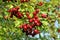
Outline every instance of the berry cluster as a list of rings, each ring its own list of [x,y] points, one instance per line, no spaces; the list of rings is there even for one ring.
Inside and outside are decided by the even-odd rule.
[[[37,15],[40,11],[40,10],[36,8],[34,12],[33,13],[32,12],[33,16],[32,18],[29,14],[31,13],[27,12],[26,11],[26,15],[29,23],[27,24],[25,23],[19,26],[19,27],[24,30],[21,30],[27,34],[25,35],[30,35],[34,36],[39,33],[40,33],[39,30],[36,29],[37,26],[41,26],[42,24],[38,16]],[[7,11],[11,13],[10,17],[13,18],[11,17],[16,16],[18,18],[22,18],[24,16],[23,13],[22,14],[19,10],[18,12],[19,8],[18,6],[16,7],[15,7]],[[47,14],[41,14],[42,19],[43,18],[46,18],[47,16]]]
[[[13,15],[17,17],[18,18],[22,18],[23,14],[19,11],[18,12],[19,8],[18,6],[14,8],[13,8],[7,11],[11,13],[10,17],[11,17],[12,19]]]
[[[20,0],[21,3],[30,1],[28,0]]]
[[[35,35],[40,33],[39,30],[36,29],[37,26],[41,26],[42,24],[39,19],[37,15],[39,13],[39,9],[35,9],[35,11],[33,13],[33,18],[30,17],[29,12],[26,12],[26,15],[29,21],[29,24],[26,24],[20,25],[20,28],[24,30],[22,31],[26,33],[26,35],[30,35],[35,36]]]
[[[27,37],[29,35],[36,36],[34,35],[39,34],[39,30],[38,30],[34,28],[33,27],[31,24],[24,24],[19,26],[21,27],[19,28],[24,29],[22,31],[26,33]]]

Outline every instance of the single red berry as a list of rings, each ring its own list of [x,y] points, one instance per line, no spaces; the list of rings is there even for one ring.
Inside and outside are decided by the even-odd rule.
[[[39,2],[38,5],[41,6],[43,5],[43,2]]]
[[[18,10],[16,8],[12,8],[12,12],[16,12]]]
[[[46,18],[47,16],[47,14],[41,14],[42,18]]]
[[[18,13],[16,14],[18,18],[20,18],[24,15],[20,12],[16,12]]]
[[[11,13],[12,11],[12,10],[11,8],[10,10],[7,11]]]
[[[35,34],[39,34],[39,31],[35,29],[34,32]]]
[[[26,30],[27,30],[27,26],[23,26],[23,29]]]
[[[39,22],[35,25],[40,26],[43,24],[40,22]]]
[[[34,16],[35,19],[39,19],[38,18],[37,14],[36,16]]]
[[[37,15],[36,11],[34,11],[33,14],[34,16]]]
[[[34,21],[37,19],[33,18],[33,22]]]
[[[26,18],[31,19],[31,17],[29,16]]]
[[[41,23],[36,23],[37,26],[41,25],[39,24]]]
[[[29,26],[29,29],[32,29],[32,26]]]
[[[35,9],[36,13],[39,13],[40,10],[39,9]]]
[[[34,23],[38,23],[37,19],[36,21],[35,19]]]
[[[21,3],[25,2],[23,1],[25,0],[20,0]]]
[[[29,22],[33,22],[33,19],[29,19]]]
[[[60,32],[60,29],[58,29],[58,32]]]

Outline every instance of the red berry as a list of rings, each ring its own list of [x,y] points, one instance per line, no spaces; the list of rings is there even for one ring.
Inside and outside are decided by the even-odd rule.
[[[35,34],[39,34],[39,31],[35,29],[34,32]]]
[[[36,16],[34,16],[35,19],[39,19],[38,18],[37,14]]]
[[[43,2],[39,2],[39,4],[37,5],[42,6],[43,4]]]
[[[34,16],[37,14],[35,10],[33,13]]]
[[[22,27],[25,29],[23,30],[27,30],[27,26]]]
[[[30,19],[29,22],[33,22],[33,19]]]
[[[33,18],[33,22],[34,21],[37,19]]]
[[[29,16],[26,18],[31,19],[31,17]]]
[[[20,18],[24,15],[20,12],[16,12],[18,13],[16,14],[18,18]]]
[[[25,2],[23,1],[25,0],[20,0],[21,3]]]
[[[60,29],[58,29],[58,32],[60,32]]]
[[[37,12],[35,13],[39,13],[39,9],[34,10]]]
[[[12,8],[12,11],[15,12],[18,10],[16,8]]]
[[[39,24],[41,23],[36,23],[37,26],[41,25]]]
[[[46,18],[47,16],[47,14],[41,14],[42,18]]]
[[[29,26],[30,29],[32,29],[32,26]]]
[[[10,10],[7,11],[11,13],[12,11],[12,10],[11,8]]]
[[[38,21],[37,26],[41,26],[42,24],[43,23],[39,22]]]
[[[35,19],[34,23],[38,23],[37,19],[36,21]]]

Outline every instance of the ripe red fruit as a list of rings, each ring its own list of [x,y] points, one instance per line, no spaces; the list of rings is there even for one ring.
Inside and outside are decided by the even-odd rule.
[[[37,19],[33,18],[33,22],[34,21]]]
[[[33,13],[34,16],[37,14],[35,10]]]
[[[38,18],[37,14],[36,16],[34,16],[35,19],[39,19]]]
[[[47,16],[47,14],[41,14],[42,18],[46,18]]]
[[[40,10],[39,9],[35,9],[36,13],[39,13]]]
[[[23,1],[25,0],[20,0],[21,3],[25,2]]]
[[[21,3],[30,1],[28,0],[19,0],[21,1]]]
[[[43,2],[39,2],[38,5],[41,6],[43,5]]]
[[[24,15],[20,12],[16,12],[18,13],[16,14],[18,18],[20,18]]]
[[[35,19],[34,23],[38,23],[37,19],[36,21]]]
[[[12,8],[12,12],[16,12],[18,10],[16,8]]]
[[[60,29],[58,29],[58,32],[60,32]]]
[[[11,8],[10,10],[7,11],[11,13],[12,11],[12,10]]]
[[[29,26],[29,29],[32,29],[32,26]]]
[[[29,16],[26,18],[31,19],[31,17]]]
[[[35,34],[39,34],[40,32],[39,31],[35,29],[34,32]]]
[[[41,23],[36,23],[37,26],[41,25],[39,24]]]
[[[27,26],[23,26],[23,29],[26,30],[27,30]]]
[[[33,19],[29,19],[29,22],[33,22]]]

